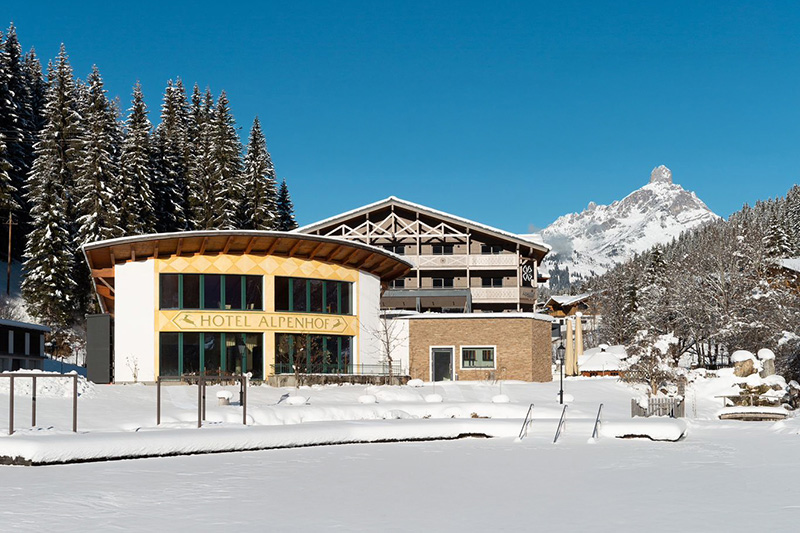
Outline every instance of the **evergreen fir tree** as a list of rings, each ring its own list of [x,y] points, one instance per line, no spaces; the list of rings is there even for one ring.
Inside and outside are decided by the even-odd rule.
[[[76,175],[76,220],[77,224],[76,243],[78,247],[87,243],[121,236],[119,203],[122,196],[122,191],[115,139],[118,135],[114,109],[109,101],[98,69],[95,65],[88,79],[88,99],[87,106],[84,110],[85,125],[81,153],[82,159]]]
[[[17,39],[15,28],[12,24],[0,48],[0,131],[4,135],[5,150],[2,156],[8,166],[5,179],[0,180],[0,207],[3,211],[3,220],[11,212],[15,220],[19,220],[24,201],[22,197],[25,180],[31,163],[31,157],[26,155],[29,151],[26,146],[30,140],[27,133],[29,126],[25,120],[25,112],[27,89],[24,76],[20,45]]]
[[[134,87],[132,104],[126,124],[126,134],[121,153],[121,165],[122,179],[125,191],[122,197],[120,218],[124,233],[129,235],[150,233],[154,231],[156,221],[152,186],[153,168],[153,158],[150,135],[152,126],[147,116],[148,113],[139,82]]]
[[[211,211],[212,215],[210,227],[217,229],[233,229],[237,227],[237,213],[241,191],[241,143],[236,131],[234,118],[231,113],[226,93],[223,91],[217,101],[211,121],[212,133],[211,140],[213,163],[211,168],[210,183]]]
[[[275,229],[281,231],[290,231],[298,227],[294,215],[294,209],[285,178],[279,188],[277,197],[276,214],[276,222]]]
[[[181,83],[175,84],[170,80],[167,85],[161,110],[161,122],[156,129],[155,136],[156,152],[155,199],[155,207],[157,218],[156,229],[160,232],[182,231],[187,228],[187,172],[186,149],[187,109],[186,96]]]
[[[196,85],[192,100],[191,122],[194,136],[193,157],[190,167],[188,199],[190,227],[194,229],[211,229],[215,227],[215,216],[213,212],[216,196],[213,175],[215,168],[215,157],[213,145],[214,131],[214,105],[212,93],[207,89],[201,102]]]
[[[793,248],[788,235],[784,227],[779,218],[774,218],[770,224],[764,237],[764,242],[766,249],[766,256],[773,259],[787,258],[792,256]]]
[[[244,170],[242,180],[243,192],[241,203],[243,210],[241,228],[248,229],[268,230],[274,228],[276,215],[275,214],[277,198],[276,181],[274,168],[258,118],[256,116],[251,129],[246,154],[244,160]]]
[[[55,66],[49,69],[49,85],[44,112],[45,123],[35,147],[35,160],[27,184],[27,198],[31,206],[32,228],[26,245],[22,292],[31,313],[53,326],[64,326],[70,324],[75,310],[74,244],[69,221],[71,217],[71,192],[80,157],[79,142],[82,138],[81,117],[77,108],[75,82],[66,52],[62,44]]]

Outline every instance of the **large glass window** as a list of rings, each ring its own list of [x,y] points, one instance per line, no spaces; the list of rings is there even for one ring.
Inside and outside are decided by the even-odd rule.
[[[160,274],[160,309],[216,309],[239,310],[263,310],[263,276],[220,275],[216,274]]]
[[[489,369],[495,368],[495,347],[461,347],[461,354],[462,358],[461,365],[462,369],[480,368]]]
[[[289,374],[295,372],[295,366],[300,373],[352,373],[351,360],[351,349],[352,337],[346,336],[276,333],[276,341],[275,374]]]
[[[435,288],[449,288],[454,287],[454,278],[432,278],[432,286]]]
[[[498,245],[493,245],[481,244],[481,254],[486,255],[495,255],[502,254],[503,252],[502,246]]]
[[[181,292],[182,299],[181,304],[181,308],[188,309],[200,309],[200,286],[201,276],[198,274],[183,274],[181,278],[182,287]]]
[[[202,372],[207,375],[222,375],[252,373],[252,378],[260,380],[264,377],[263,335],[259,333],[227,332],[220,333],[216,332],[182,333],[162,332],[160,336],[159,359],[159,374],[163,376],[186,374],[196,375]]]
[[[351,288],[353,283],[339,281],[296,278],[275,277],[275,311],[324,313],[333,314],[351,314],[352,304]]]
[[[175,332],[162,332],[160,335],[159,359],[160,363],[160,375],[165,376],[175,376],[180,374],[179,365],[179,333]]]
[[[222,287],[220,275],[206,274],[203,277],[203,286],[204,290],[203,295],[203,309],[221,309],[221,291]]]
[[[263,276],[254,276],[250,275],[248,276],[244,276],[245,280],[245,292],[246,304],[245,308],[249,310],[259,310],[263,309]]]
[[[482,287],[503,287],[503,277],[482,277]]]
[[[180,296],[179,287],[180,275],[176,274],[163,274],[160,278],[160,289],[161,293],[160,298],[160,305],[161,309],[176,309],[180,307],[180,303],[179,296]]]
[[[453,255],[454,251],[454,245],[450,244],[438,244],[432,246],[432,251],[433,255]]]

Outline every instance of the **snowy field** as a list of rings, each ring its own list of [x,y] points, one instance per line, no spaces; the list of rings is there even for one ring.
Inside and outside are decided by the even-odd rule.
[[[800,428],[796,418],[777,423],[720,421],[715,418],[723,403],[716,396],[731,386],[724,378],[697,381],[687,392],[688,435],[677,443],[602,437],[590,443],[593,419],[601,401],[607,426],[630,420],[630,400],[635,391],[611,378],[589,379],[566,379],[565,390],[571,398],[566,428],[557,445],[552,443],[560,412],[557,400],[558,382],[544,384],[502,383],[451,383],[435,386],[444,402],[432,405],[424,400],[433,388],[348,386],[292,389],[252,387],[247,398],[252,430],[319,433],[354,424],[379,434],[381,427],[401,424],[492,423],[508,425],[494,438],[475,438],[447,441],[353,444],[33,467],[0,467],[0,531],[97,531],[122,530],[224,531],[246,528],[293,531],[488,531],[560,530],[565,531],[748,531],[765,528],[777,531],[795,531],[800,520],[800,505],[793,489]],[[164,387],[163,429],[155,429],[155,388],[151,386],[86,386],[79,401],[79,431],[86,435],[174,432],[185,439],[242,430],[240,406],[216,407],[216,388],[209,388],[207,426],[196,430],[196,387]],[[69,439],[71,399],[56,384],[39,391],[38,429],[29,430],[29,400],[19,381],[17,389],[17,435],[0,437],[0,448],[11,439]],[[519,443],[514,438],[530,403],[536,404],[529,436]],[[8,392],[4,380],[0,382],[0,430],[4,435],[8,422]],[[308,405],[275,404],[287,393],[308,398]],[[501,392],[510,398],[510,404],[490,403]],[[365,395],[375,396],[377,404],[360,403]],[[493,419],[473,419],[472,413]]]

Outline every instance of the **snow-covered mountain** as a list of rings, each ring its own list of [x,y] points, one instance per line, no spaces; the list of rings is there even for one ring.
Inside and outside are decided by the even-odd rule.
[[[556,267],[562,270],[568,266],[571,281],[603,273],[615,264],[623,261],[657,244],[668,242],[684,231],[719,218],[693,193],[672,182],[672,173],[666,166],[662,165],[653,169],[649,183],[620,200],[608,205],[597,205],[592,201],[583,212],[561,216],[541,233],[542,239],[553,248],[545,260],[545,268],[551,271]]]

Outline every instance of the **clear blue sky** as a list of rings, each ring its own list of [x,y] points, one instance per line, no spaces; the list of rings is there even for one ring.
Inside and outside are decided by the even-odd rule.
[[[85,77],[96,62],[112,95],[118,95],[127,109],[132,85],[140,79],[155,123],[166,80],[180,76],[186,84],[227,91],[244,138],[256,114],[261,118],[279,177],[287,178],[301,225],[393,195],[513,231],[544,227],[562,214],[583,209],[588,202],[609,203],[647,182],[651,168],[662,163],[672,168],[675,181],[694,191],[717,213],[725,217],[745,203],[784,194],[800,175],[800,3],[791,1],[645,2],[348,1],[160,2],[4,2],[0,9],[0,26],[14,20],[24,48],[34,46],[45,64],[64,41],[77,75]]]

